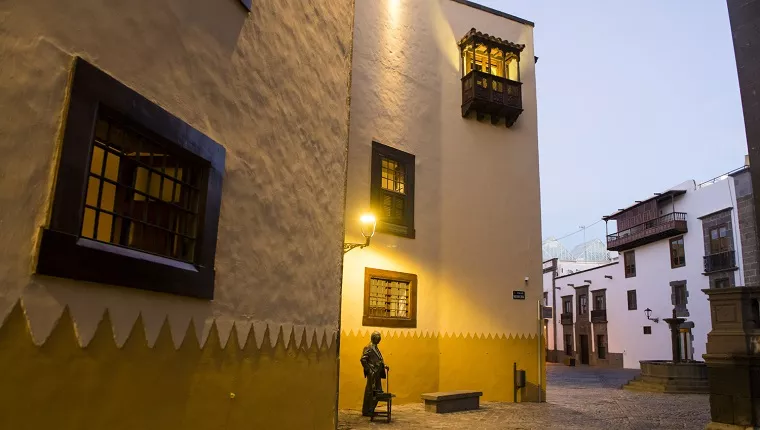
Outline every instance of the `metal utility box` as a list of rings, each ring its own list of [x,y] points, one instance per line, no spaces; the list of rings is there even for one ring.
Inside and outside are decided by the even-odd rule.
[[[525,370],[517,370],[515,373],[515,388],[524,388],[526,384],[526,375]]]

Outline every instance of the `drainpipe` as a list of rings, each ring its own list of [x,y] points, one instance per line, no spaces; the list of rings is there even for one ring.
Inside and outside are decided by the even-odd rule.
[[[557,342],[557,332],[556,315],[557,317],[556,308],[556,287],[557,265],[557,260],[555,257],[552,261],[552,292],[553,326],[553,347],[555,358],[556,360]]]
[[[538,389],[538,403],[541,403],[542,398],[541,394],[542,382],[542,368],[543,330],[543,298],[538,303],[538,328],[537,357]]]

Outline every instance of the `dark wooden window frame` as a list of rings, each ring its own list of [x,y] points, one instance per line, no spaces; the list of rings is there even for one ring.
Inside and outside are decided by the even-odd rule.
[[[628,290],[627,293],[627,302],[628,310],[637,310],[637,295],[636,290]],[[633,293],[633,295],[630,294]],[[630,299],[633,298],[633,300]]]
[[[591,291],[592,297],[592,310],[597,311],[606,310],[606,289],[595,290]],[[598,299],[601,298],[601,307],[598,306]]]
[[[625,278],[630,278],[636,276],[636,272],[635,251],[633,250],[627,251],[623,253],[624,270],[625,274]],[[632,264],[628,264],[629,255],[631,256]]]
[[[713,288],[728,288],[731,286],[730,283],[730,279],[725,277],[723,278],[718,278],[713,281]]]
[[[398,328],[417,328],[417,275],[413,274],[370,268],[365,268],[364,289],[364,302],[362,326]],[[371,316],[369,315],[370,299],[370,284],[372,278],[379,278],[387,280],[409,282],[409,318],[398,318]]]
[[[606,336],[602,334],[596,334],[597,348],[597,358],[601,360],[607,359],[607,355]]]
[[[643,326],[643,334],[646,335],[651,335],[651,326]]]
[[[587,294],[583,293],[585,294],[579,294],[578,299],[578,315],[585,315],[588,311],[588,298]]]
[[[564,336],[565,350],[565,354],[569,356],[573,356],[573,335],[571,334],[565,334]]]
[[[669,239],[669,249],[671,268],[677,268],[685,266],[685,245],[684,236],[680,236]],[[681,244],[683,252],[683,260],[679,265],[676,261],[678,257],[674,254],[674,250],[673,246],[674,242],[679,241],[679,240],[683,243]]]
[[[214,267],[226,149],[192,127],[81,58],[77,58],[65,122],[65,128],[57,173],[49,225],[42,229],[36,270],[37,274],[115,285],[213,300],[215,272]],[[125,247],[99,242],[81,237],[83,207],[86,194],[94,129],[101,105],[117,113],[163,141],[172,153],[191,158],[199,165],[204,166],[205,176],[199,204],[200,208],[195,255],[192,263],[160,256]]]
[[[681,284],[673,286],[673,295],[674,297],[673,302],[673,306],[678,307],[685,307],[688,303],[688,295],[687,291],[686,284]]]
[[[719,253],[733,250],[731,244],[731,237],[729,233],[729,227],[728,223],[724,223],[719,225],[708,230],[708,243],[710,254],[715,254]],[[712,231],[717,231],[718,235],[717,244],[717,249],[714,245],[712,237]],[[726,233],[725,240],[721,241],[720,230],[725,229]]]
[[[371,171],[371,208],[377,219],[376,231],[408,238],[415,239],[414,218],[415,172],[415,156],[383,144],[373,141],[372,146]],[[389,222],[383,218],[383,194],[393,192],[382,189],[382,158],[391,159],[403,165],[405,169],[404,215],[400,222]]]
[[[572,296],[564,296],[566,297],[562,297],[562,313],[568,314],[572,314],[573,312],[572,300]]]

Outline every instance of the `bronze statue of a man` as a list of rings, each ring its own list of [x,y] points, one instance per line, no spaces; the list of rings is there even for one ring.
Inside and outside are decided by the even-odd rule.
[[[372,416],[377,405],[375,398],[375,394],[383,392],[382,385],[382,379],[386,378],[386,371],[390,368],[384,364],[383,357],[378,347],[381,340],[381,334],[377,331],[371,334],[371,343],[366,346],[363,350],[362,356],[360,360],[364,370],[364,375],[367,380],[365,390],[362,410],[363,416]]]

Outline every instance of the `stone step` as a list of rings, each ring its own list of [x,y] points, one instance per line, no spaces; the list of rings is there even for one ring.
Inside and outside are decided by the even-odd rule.
[[[639,378],[638,381],[655,384],[659,384],[661,385],[666,384],[670,385],[693,386],[708,386],[708,381],[700,379],[670,379],[642,376],[644,377]]]
[[[625,384],[622,388],[629,391],[646,392],[657,392],[661,393],[665,392],[665,387],[661,385],[655,384],[651,384],[639,381],[629,381],[629,383]]]
[[[703,394],[709,392],[709,386],[706,384],[697,383],[699,384],[672,384],[656,383],[643,380],[637,380],[635,379],[630,381],[621,388],[631,391],[652,392],[682,394]]]

